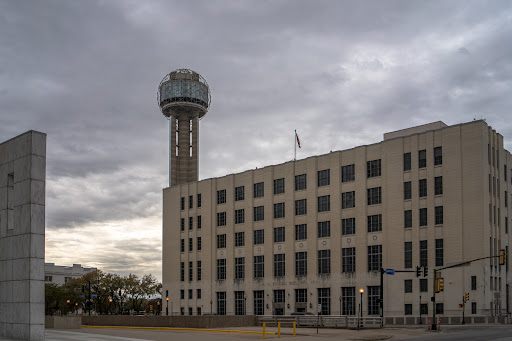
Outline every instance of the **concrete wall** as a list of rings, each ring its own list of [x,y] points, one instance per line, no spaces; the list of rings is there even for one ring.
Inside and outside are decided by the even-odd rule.
[[[82,317],[78,316],[45,316],[45,328],[50,329],[80,329],[82,324]]]
[[[235,316],[174,316],[119,316],[115,315],[111,316],[105,315],[100,316],[82,316],[82,325],[107,326],[127,326],[150,327],[201,328],[217,328],[234,327],[257,326],[258,317],[253,315]]]
[[[28,340],[44,340],[44,262],[45,230],[45,182],[46,160],[46,135],[35,131],[29,131],[19,136],[0,144],[0,337]]]

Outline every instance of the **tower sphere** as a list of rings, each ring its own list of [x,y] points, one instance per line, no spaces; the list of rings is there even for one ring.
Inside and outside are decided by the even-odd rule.
[[[162,80],[158,88],[157,99],[158,104],[163,114],[167,117],[173,116],[177,118],[184,117],[190,118],[195,117],[202,118],[208,111],[211,101],[211,94],[207,82],[201,75],[194,71],[187,69],[178,69],[166,75]]]

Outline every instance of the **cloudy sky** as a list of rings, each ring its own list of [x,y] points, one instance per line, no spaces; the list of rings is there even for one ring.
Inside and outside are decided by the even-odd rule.
[[[185,67],[199,72],[209,83],[213,97],[210,111],[200,123],[200,179],[204,179],[293,159],[293,130],[297,129],[302,145],[299,158],[381,141],[382,133],[443,119],[449,125],[483,118],[505,136],[507,149],[512,151],[512,95],[512,6],[510,1],[306,1],[291,0],[255,1],[68,1],[0,1],[0,142],[31,129],[47,133],[46,261],[62,265],[77,263],[119,273],[151,273],[161,279],[161,232],[162,188],[167,187],[167,122],[155,102],[158,83],[168,72]]]

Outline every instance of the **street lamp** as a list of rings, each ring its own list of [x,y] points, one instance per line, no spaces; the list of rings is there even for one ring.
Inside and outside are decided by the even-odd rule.
[[[213,314],[213,310],[212,305],[213,301],[211,300],[210,299],[211,313],[212,314]]]
[[[362,320],[363,314],[363,297],[364,289],[362,288],[358,291],[360,291],[361,298],[360,303],[360,323],[358,325],[358,330],[363,324]]]
[[[342,315],[342,296],[339,297],[340,305],[340,315]]]
[[[168,310],[169,301],[169,297],[166,297],[167,306],[166,307],[166,315],[168,316],[169,315]]]
[[[244,294],[244,315],[246,315],[246,303],[247,295]]]

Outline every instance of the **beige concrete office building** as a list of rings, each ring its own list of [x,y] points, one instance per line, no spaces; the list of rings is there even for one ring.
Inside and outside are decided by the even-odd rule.
[[[380,315],[380,269],[395,269],[395,275],[383,275],[383,316],[415,316],[433,313],[433,269],[479,258],[499,255],[499,249],[509,249],[509,227],[512,214],[512,156],[504,147],[503,137],[482,120],[450,126],[438,122],[385,134],[382,142],[211,179],[173,185],[163,190],[163,288],[164,300],[168,297],[168,313],[191,315],[210,313],[223,314],[288,314],[298,311],[316,313],[319,303],[323,314],[338,315],[356,315],[362,298],[363,316]],[[469,299],[465,307],[466,316],[502,316],[510,313],[509,283],[512,279],[508,265],[499,265],[499,258],[490,258],[441,271],[445,289],[436,294],[436,311],[443,316],[461,315],[460,305],[467,291]],[[415,270],[422,267],[418,278]]]

